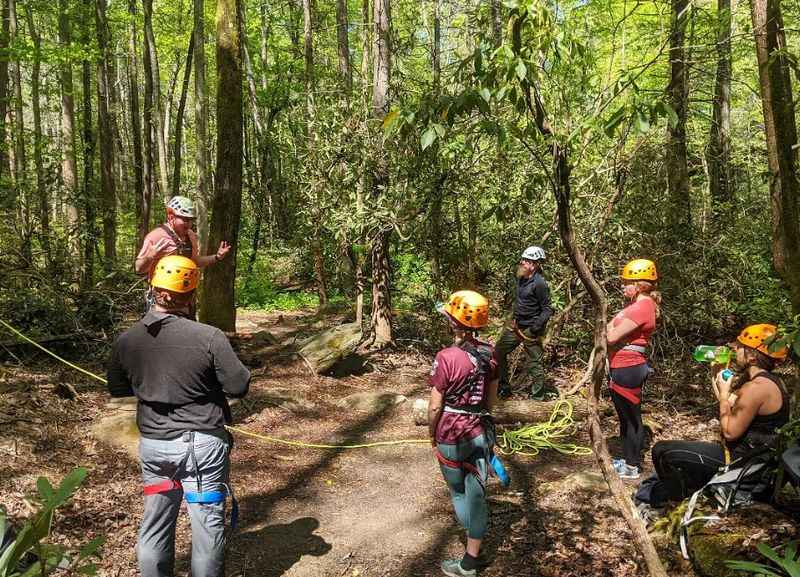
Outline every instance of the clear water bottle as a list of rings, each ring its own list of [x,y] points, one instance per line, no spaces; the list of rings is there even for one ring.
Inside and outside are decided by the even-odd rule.
[[[725,365],[729,364],[732,358],[732,350],[726,346],[704,345],[699,345],[694,349],[693,358],[697,361],[702,363],[717,364]]]

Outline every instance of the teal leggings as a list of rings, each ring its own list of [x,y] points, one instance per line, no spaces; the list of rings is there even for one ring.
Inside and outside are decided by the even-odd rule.
[[[482,434],[472,439],[460,441],[456,444],[438,444],[438,449],[445,458],[452,461],[467,461],[476,467],[480,474],[480,478],[474,474],[467,472],[463,469],[449,467],[439,463],[444,478],[448,485],[456,515],[460,524],[466,529],[469,538],[482,539],[487,529],[488,515],[488,509],[486,499],[485,486],[488,476],[488,466],[486,458],[488,450],[486,436]]]

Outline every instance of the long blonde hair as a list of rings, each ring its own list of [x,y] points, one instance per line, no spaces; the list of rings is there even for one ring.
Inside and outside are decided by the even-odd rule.
[[[655,290],[655,284],[649,281],[640,280],[636,282],[638,294],[644,294],[652,299],[655,304],[655,315],[657,319],[661,317],[661,310],[660,310],[662,299],[662,295],[660,291]]]

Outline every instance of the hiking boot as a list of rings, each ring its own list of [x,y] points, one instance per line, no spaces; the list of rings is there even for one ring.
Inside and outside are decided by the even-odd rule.
[[[631,466],[626,464],[622,464],[624,465],[617,470],[618,474],[621,479],[628,479],[632,480],[639,479],[640,475],[639,468],[635,466]]]
[[[441,568],[444,574],[450,577],[475,577],[477,573],[476,569],[470,570],[466,570],[461,567],[461,559],[449,559],[441,562]]]

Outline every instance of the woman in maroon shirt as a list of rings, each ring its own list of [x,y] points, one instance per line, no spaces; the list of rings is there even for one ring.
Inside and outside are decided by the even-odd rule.
[[[448,485],[458,521],[467,531],[467,545],[463,558],[443,560],[441,567],[445,574],[452,577],[476,576],[477,560],[488,519],[485,486],[489,472],[489,460],[491,456],[491,441],[481,416],[492,409],[497,393],[497,363],[494,357],[494,349],[490,344],[477,340],[476,331],[488,324],[488,299],[473,291],[458,291],[450,296],[448,303],[438,308],[449,320],[455,343],[437,353],[431,372],[430,383],[432,388],[429,406],[429,431],[444,478]]]
[[[654,290],[658,276],[655,265],[651,260],[637,259],[626,264],[622,272],[623,295],[630,303],[611,320],[607,333],[609,348],[610,384],[612,399],[620,421],[620,435],[622,439],[624,459],[614,459],[614,468],[622,478],[635,479],[639,477],[644,431],[641,415],[641,394],[642,388],[651,371],[645,352],[651,335],[654,331],[659,314],[660,294]]]

